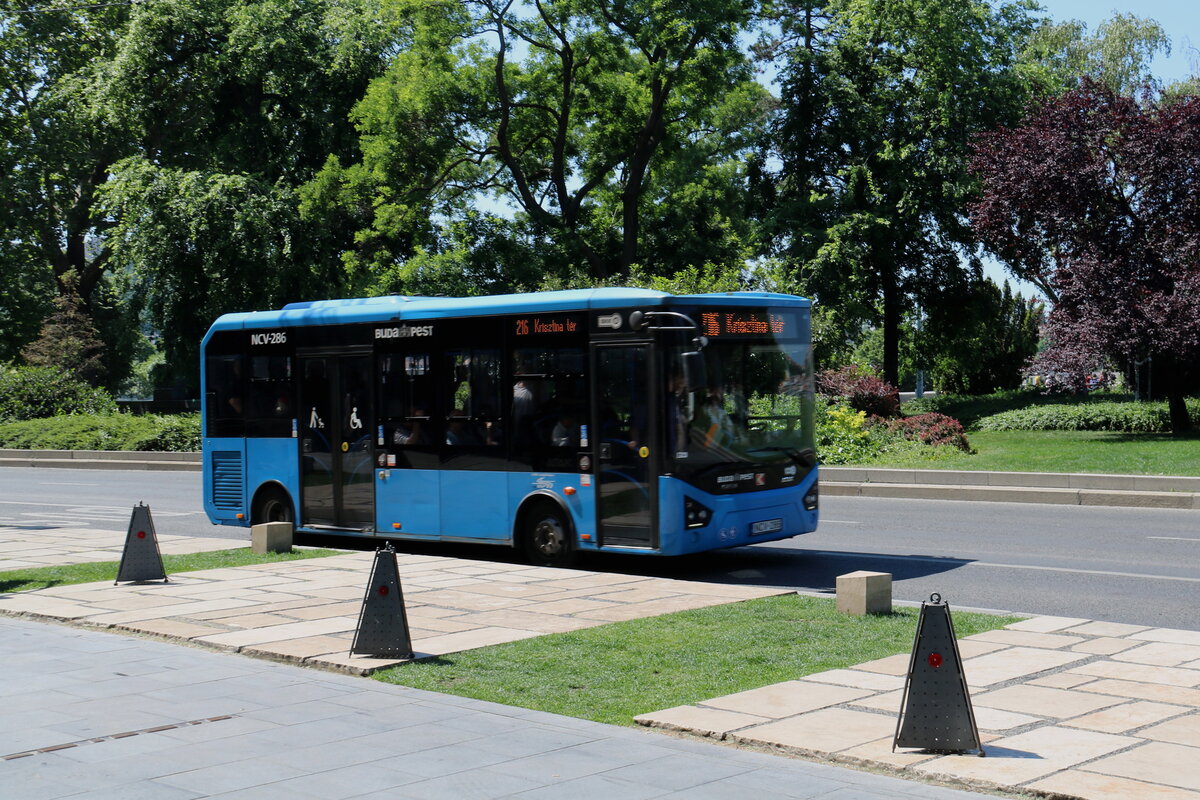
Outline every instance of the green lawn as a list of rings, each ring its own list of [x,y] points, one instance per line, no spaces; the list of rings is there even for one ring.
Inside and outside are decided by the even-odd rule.
[[[905,607],[890,615],[855,617],[837,613],[834,600],[788,595],[681,612],[520,641],[407,664],[376,673],[375,678],[392,683],[615,724],[630,725],[636,715],[734,693],[912,650],[918,612]],[[964,636],[1008,625],[1014,618],[955,612],[956,634]]]
[[[1200,433],[1178,438],[1163,434],[1131,434],[1106,432],[1054,431],[1005,431],[1001,432],[968,432],[968,439],[977,453],[931,460],[915,459],[881,459],[866,466],[938,469],[1037,472],[1116,473],[1156,475],[1200,476]]]
[[[9,593],[47,588],[55,586],[115,580],[120,561],[112,561],[23,569],[0,572],[0,592]],[[234,549],[191,554],[162,556],[164,568],[168,576],[174,573],[288,561],[338,555],[341,551],[325,549],[298,549],[288,553],[253,554],[249,548]]]

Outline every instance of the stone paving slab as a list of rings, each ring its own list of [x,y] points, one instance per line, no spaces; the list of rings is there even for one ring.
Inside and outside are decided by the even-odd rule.
[[[190,642],[202,646],[363,674],[401,662],[396,660],[348,656],[375,554],[352,552],[325,558],[172,574],[169,582],[113,585],[106,582],[58,587],[0,596],[0,614],[45,618]],[[411,636],[417,657],[440,655],[543,635],[592,627],[614,619],[630,619],[790,592],[779,590],[573,570],[548,569],[437,556],[397,554]],[[863,672],[868,683],[885,677]],[[445,586],[446,575],[457,576],[452,587]]]
[[[987,758],[891,748],[902,694],[894,680],[908,669],[906,654],[640,716],[638,724],[747,746],[872,767],[963,786],[1059,798],[1165,800],[1200,800],[1200,659],[1193,659],[1200,633],[1057,617],[1036,617],[960,641],[963,664]],[[869,674],[874,680],[854,679]]]
[[[28,531],[14,525],[0,525],[0,571],[120,560],[128,531],[99,530],[84,527],[38,530],[34,541]],[[158,532],[163,522],[156,522],[156,534],[161,554],[186,554],[238,548],[249,545],[248,533],[245,541],[227,538],[181,536]]]

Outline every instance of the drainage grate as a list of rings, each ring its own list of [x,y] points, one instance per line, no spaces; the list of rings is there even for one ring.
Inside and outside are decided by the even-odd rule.
[[[90,738],[2,756],[0,760],[11,760],[68,749],[84,745],[122,739],[144,734],[159,732],[231,719],[236,715],[224,715],[213,717],[157,726],[139,730],[123,732],[110,735]]]

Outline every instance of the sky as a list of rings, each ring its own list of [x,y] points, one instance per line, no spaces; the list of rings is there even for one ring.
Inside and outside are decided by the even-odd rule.
[[[1087,24],[1089,32],[1094,32],[1099,25],[1115,13],[1132,14],[1139,17],[1154,19],[1162,25],[1171,41],[1171,56],[1160,55],[1152,64],[1152,72],[1165,84],[1180,80],[1200,70],[1200,3],[1196,0],[1148,0],[1113,2],[1090,0],[1040,0],[1040,4],[1052,18],[1058,21],[1079,20]],[[985,273],[997,282],[1009,281],[1014,289],[1026,295],[1042,295],[1032,284],[1017,281],[997,262],[985,262]]]

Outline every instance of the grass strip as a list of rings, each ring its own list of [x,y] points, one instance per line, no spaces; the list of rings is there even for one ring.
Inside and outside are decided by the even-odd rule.
[[[613,724],[630,725],[637,715],[704,700],[911,651],[918,610],[903,607],[888,615],[853,616],[837,613],[833,599],[786,595],[673,613],[504,644],[407,664],[375,673],[376,680]],[[954,612],[955,633],[964,636],[1001,627],[1019,618]]]
[[[72,564],[5,571],[0,572],[0,593],[28,591],[64,585],[115,580],[119,566],[119,561]],[[297,549],[287,553],[254,554],[248,547],[199,553],[161,556],[167,574],[282,562],[338,555],[344,551],[326,549]]]
[[[977,454],[961,454],[936,459],[890,458],[886,455],[866,466],[883,467],[1023,472],[1108,473],[1152,475],[1200,476],[1200,433],[1176,437],[1164,434],[1126,433],[1090,431],[977,431],[968,433],[969,440]]]

